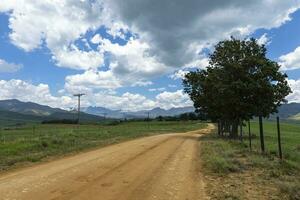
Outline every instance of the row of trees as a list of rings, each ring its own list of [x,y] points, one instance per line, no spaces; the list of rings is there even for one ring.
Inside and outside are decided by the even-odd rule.
[[[184,90],[190,97],[193,102],[197,112],[204,113],[211,119],[219,124],[219,132],[228,132],[231,138],[238,138],[238,127],[243,121],[247,121],[256,117],[262,118],[267,117],[271,114],[277,112],[277,108],[283,103],[286,102],[285,98],[291,91],[286,79],[287,75],[279,71],[280,65],[266,57],[266,47],[263,45],[259,45],[255,39],[245,40],[239,40],[231,37],[231,39],[219,42],[215,47],[215,51],[210,56],[209,66],[206,69],[189,72],[183,80]]]
[[[207,120],[206,116],[201,113],[189,112],[185,113],[183,113],[179,115],[175,116],[160,116],[156,117],[156,120],[161,121],[182,121],[199,120]]]

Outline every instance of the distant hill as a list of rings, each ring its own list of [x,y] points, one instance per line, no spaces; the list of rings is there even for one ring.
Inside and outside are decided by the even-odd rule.
[[[54,113],[59,112],[67,112],[67,111],[57,108],[53,108],[48,106],[42,105],[36,103],[30,102],[23,102],[16,99],[12,99],[10,100],[0,100],[0,109],[3,110],[15,112],[19,113],[26,114],[41,116],[48,116]]]
[[[288,103],[290,104],[285,104],[281,105],[278,109],[278,113],[273,113],[275,114],[271,115],[269,119],[274,120],[275,120],[278,115],[282,120],[295,121],[300,121],[300,103]]]
[[[106,115],[106,117],[111,118],[144,118],[148,117],[148,112],[150,118],[154,118],[160,116],[174,116],[179,115],[183,113],[192,112],[193,112],[195,108],[191,107],[173,108],[166,110],[158,107],[151,110],[145,110],[133,112],[124,112],[120,110],[112,110],[102,107],[88,107],[83,109],[84,112],[95,115],[102,116]]]
[[[102,107],[97,107],[89,106],[91,107],[82,108],[82,111],[86,113],[99,116],[118,119],[123,118],[124,115],[121,110],[112,110]]]
[[[278,114],[280,118],[287,119],[295,119],[295,116],[300,114],[300,103],[290,103],[288,104],[284,104],[277,110],[279,110]]]
[[[37,122],[41,122],[45,120],[52,120],[65,119],[72,120],[77,119],[77,112],[71,112],[57,108],[51,108],[51,107],[38,104],[30,102],[22,102],[13,98],[12,100],[0,100],[0,125],[9,125],[27,123]],[[80,114],[80,122],[98,122],[103,120],[103,117],[89,114],[82,112]]]
[[[48,116],[48,118],[55,119],[61,119],[76,120],[77,118],[77,112],[55,112],[57,113],[52,113],[52,114]],[[82,112],[80,114],[80,122],[98,122],[103,121],[104,118],[100,116],[90,114]]]
[[[4,126],[11,125],[21,125],[27,123],[38,123],[43,121],[44,120],[49,119],[48,117],[44,117],[40,116],[23,114],[15,112],[10,111],[0,110],[0,125],[6,125]]]
[[[77,113],[73,111],[72,112],[57,108],[53,108],[51,107],[30,102],[24,102],[14,99],[9,100],[0,100],[0,123],[8,124],[15,123],[40,122],[44,120],[66,119],[73,120],[77,118]],[[107,108],[101,107],[87,107],[82,109],[81,118],[81,122],[98,122],[103,120],[104,116],[108,118],[113,118],[118,119],[125,118],[129,119],[136,118],[144,118],[148,117],[148,112],[150,118],[154,118],[160,116],[175,116],[179,115],[183,113],[194,112],[194,107],[185,107],[179,108],[163,109],[158,107],[150,110],[145,110],[133,112],[126,112],[119,110],[112,110]],[[271,116],[271,120],[278,116],[282,119],[289,120],[300,121],[300,103],[291,103],[289,104],[285,104],[280,107],[278,113]]]

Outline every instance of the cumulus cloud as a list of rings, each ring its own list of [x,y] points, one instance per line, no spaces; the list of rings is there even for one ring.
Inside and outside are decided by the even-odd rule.
[[[6,12],[9,16],[9,27],[12,31],[9,35],[11,42],[18,47],[26,51],[32,51],[35,49],[39,48],[44,44],[49,48],[57,65],[67,67],[81,69],[87,69],[87,64],[94,68],[98,67],[102,64],[101,53],[94,51],[86,52],[75,49],[72,47],[75,41],[83,37],[85,33],[96,29],[102,25],[104,19],[107,23],[111,21],[106,19],[105,10],[99,1],[56,0],[48,0],[42,1],[28,0],[24,1],[12,0],[2,0],[0,4],[0,12]],[[95,59],[95,55],[100,58]]]
[[[287,98],[288,101],[291,102],[295,102],[300,103],[300,79],[297,80],[289,79],[288,82],[291,88],[292,92]]]
[[[46,84],[42,84],[34,85],[24,81],[12,79],[12,80],[7,81],[3,80],[0,80],[0,98],[1,100],[6,99],[18,99],[22,101],[29,101],[38,103],[55,107],[66,108],[70,105],[76,105],[76,100],[68,96],[62,96],[58,97],[54,96],[50,93],[49,86]]]
[[[299,69],[300,67],[300,47],[297,47],[294,51],[284,55],[280,56],[279,61],[280,59],[280,64],[282,65],[282,69],[284,70],[288,70]]]
[[[154,92],[161,91],[159,92],[164,91],[167,89],[165,87],[161,87],[159,88],[151,88],[147,90],[150,92]]]
[[[258,44],[263,45],[268,45],[272,42],[271,41],[267,34],[266,33],[264,34],[259,38],[257,40]]]
[[[124,111],[134,111],[147,110],[152,109],[156,107],[160,107],[165,109],[169,109],[175,107],[180,107],[191,106],[193,105],[190,99],[187,94],[184,94],[182,90],[178,90],[174,92],[167,92],[165,91],[157,95],[154,100],[146,98],[146,97],[140,94],[134,94],[127,92],[120,96],[106,94],[105,92],[101,92],[96,94],[94,98],[96,105],[101,106],[106,105],[106,107],[113,109],[120,109]]]
[[[169,109],[175,107],[181,107],[192,106],[193,104],[188,95],[183,92],[183,90],[178,90],[175,92],[166,92],[168,91],[163,92],[156,96],[156,100],[158,107],[164,108],[165,109]]]
[[[82,74],[72,75],[66,77],[66,81],[65,88],[66,89],[71,92],[86,92],[90,90],[91,89],[114,89],[118,88],[122,85],[121,84],[120,80],[115,77],[111,71],[103,71],[99,72],[95,71],[87,71]]]
[[[134,111],[159,107],[165,108],[189,106],[193,105],[188,96],[181,89],[174,92],[163,91],[162,87],[149,89],[161,92],[153,100],[139,94],[126,93],[117,95],[115,89],[126,86],[147,86],[152,84],[151,79],[164,75],[174,73],[171,78],[175,79],[182,78],[189,68],[203,68],[207,66],[208,60],[204,53],[206,49],[210,49],[219,40],[227,38],[231,35],[238,37],[245,37],[260,28],[268,29],[280,26],[291,19],[290,14],[296,11],[300,6],[300,0],[271,1],[267,0],[257,0],[249,1],[231,0],[227,1],[219,0],[210,1],[188,0],[166,0],[162,1],[144,0],[88,0],[84,1],[72,0],[46,0],[42,1],[30,0],[0,0],[0,12],[4,12],[9,16],[10,42],[27,53],[46,46],[50,51],[52,59],[57,66],[80,70],[80,73],[66,76],[64,89],[59,92],[59,96],[52,95],[47,84],[39,84],[35,85],[19,80],[0,81],[0,99],[15,98],[25,101],[31,101],[56,107],[66,108],[77,104],[70,94],[81,91],[87,94],[83,101],[83,106],[96,105],[110,108]],[[294,52],[281,56],[280,59],[285,69],[295,69],[300,67],[300,51],[298,47]],[[0,70],[16,69],[18,65],[0,60]],[[297,82],[290,81],[294,88],[294,93],[288,97],[293,100],[299,99]],[[268,44],[268,35],[262,35],[258,42]],[[105,38],[97,31],[103,27],[109,37]],[[101,68],[107,59],[107,69]],[[116,38],[121,39],[121,43],[115,42]],[[77,43],[84,43],[84,48]],[[168,86],[174,88],[173,84]]]
[[[102,41],[102,36],[101,38],[100,34],[97,34],[93,36],[90,41],[94,44],[100,44]]]
[[[155,107],[156,103],[155,101],[148,99],[144,96],[140,94],[134,94],[127,92],[119,96],[118,95],[110,94],[106,93],[108,92],[99,92],[95,94],[94,94],[92,98],[95,103],[94,105],[99,106],[105,107],[116,110],[131,111],[147,110]]]
[[[104,50],[111,53],[111,69],[114,73],[114,74],[132,79],[134,77],[151,77],[156,76],[160,74],[165,74],[169,69],[167,66],[160,62],[156,56],[149,55],[150,47],[148,43],[137,40],[132,40],[128,41],[127,45],[122,46],[122,45],[111,43],[109,40],[105,39],[103,41],[103,46],[102,46]]]
[[[104,56],[102,51],[92,51],[94,50],[88,51],[84,51],[77,48],[77,47],[73,45],[70,47],[64,47],[60,49],[55,50],[55,54],[51,57],[58,62],[56,62],[57,66],[68,66],[68,68],[85,70],[96,69],[103,64],[104,60]]]
[[[218,40],[227,38],[231,35],[244,37],[259,28],[269,28],[278,27],[290,19],[290,14],[300,7],[300,2],[293,0],[278,1],[262,0],[244,1],[236,0],[224,1],[220,0],[208,1],[189,0],[185,1],[177,0],[154,1],[148,0],[97,0],[89,1],[67,0],[46,0],[42,1],[30,0],[23,1],[13,0],[1,0],[0,7],[0,12],[6,12],[9,17],[10,39],[13,44],[26,51],[32,51],[43,46],[48,47],[57,66],[88,71],[81,74],[81,78],[91,76],[97,78],[98,87],[106,86],[101,82],[108,82],[104,78],[109,73],[99,70],[104,63],[106,53],[109,54],[109,72],[112,79],[118,80],[116,84],[112,84],[113,89],[117,84],[121,87],[138,83],[147,83],[151,78],[170,73],[183,67],[193,67],[202,68],[207,66],[207,60],[202,52],[205,48],[210,47]],[[120,45],[107,39],[102,38],[100,34],[96,34],[91,38],[87,38],[88,33],[95,33],[100,27],[105,27],[106,32],[110,37],[125,40],[125,44]],[[80,40],[84,42],[87,49],[83,49],[76,43]],[[88,43],[99,46],[93,50]],[[266,35],[260,40],[266,43]],[[135,35],[127,39],[128,34]],[[96,87],[93,82],[90,87]],[[80,75],[76,75],[77,80]],[[91,75],[92,70],[95,74]]]
[[[175,80],[179,79],[183,79],[185,76],[189,71],[183,70],[179,70],[177,71],[173,74],[169,76],[171,79]]]
[[[80,74],[68,76],[66,78],[66,88],[74,87],[72,88],[85,86],[87,87],[94,88],[115,89],[124,86],[147,86],[152,84],[152,82],[148,80],[150,79],[166,73],[171,70],[171,69],[166,66],[158,61],[154,56],[148,56],[147,53],[150,47],[147,43],[143,43],[138,40],[132,40],[128,41],[127,45],[120,45],[116,43],[114,45],[109,39],[104,39],[98,35],[95,35],[92,39],[94,43],[99,43],[101,49],[109,54],[110,60],[110,67],[108,71],[104,71],[90,70]]]
[[[11,73],[19,71],[23,66],[22,64],[18,64],[6,62],[5,60],[0,59],[0,73]]]
[[[145,0],[130,0],[126,1],[120,0],[106,0],[106,2],[119,20],[121,20],[141,36],[142,39],[148,41],[152,46],[150,53],[158,55],[161,61],[168,66],[183,66],[192,61],[197,59],[198,51],[208,43],[213,43],[221,39],[227,38],[231,35],[244,37],[258,28],[269,28],[278,27],[290,19],[290,14],[299,8],[300,2],[295,0],[277,1],[262,0],[246,1],[235,0],[225,1],[220,0],[210,1],[204,1],[190,0],[186,1],[176,0],[157,1]]]
[[[88,106],[92,105],[96,106],[100,106],[112,109],[127,111],[135,111],[152,109],[156,107],[159,107],[167,109],[174,107],[181,107],[188,106],[192,105],[189,97],[180,90],[173,92],[163,92],[157,95],[154,100],[146,98],[146,97],[140,94],[135,94],[127,92],[118,96],[114,91],[108,90],[104,90],[96,92],[87,91],[85,96],[82,99],[82,106]],[[45,105],[67,109],[71,107],[75,107],[77,104],[77,99],[75,98],[69,93],[71,95],[64,95],[56,96],[51,93],[48,84],[38,84],[36,85],[20,80],[13,79],[8,81],[0,80],[0,99],[18,99],[22,101],[29,101],[34,102]],[[62,94],[66,93],[66,91],[61,91]]]

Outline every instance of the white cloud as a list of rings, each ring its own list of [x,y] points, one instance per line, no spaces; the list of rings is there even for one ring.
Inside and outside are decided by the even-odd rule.
[[[4,60],[0,59],[0,73],[11,73],[19,71],[23,66],[22,64],[9,63]]]
[[[278,27],[290,19],[290,14],[300,7],[300,2],[297,0],[274,1],[266,0],[261,0],[245,1],[235,0],[225,1],[221,0],[211,1],[203,1],[191,0],[187,1],[177,0],[154,1],[150,0],[130,0],[126,1],[120,0],[104,0],[118,20],[122,21],[129,26],[130,29],[139,34],[141,39],[148,42],[151,46],[150,54],[156,54],[161,62],[168,66],[184,66],[202,57],[196,53],[208,43],[212,44],[221,39],[227,38],[231,35],[244,37],[256,30],[260,28],[271,28]],[[200,47],[195,51],[189,51],[190,45]]]
[[[280,59],[280,64],[282,65],[282,69],[284,70],[288,70],[299,69],[300,67],[300,47],[297,47],[294,51],[284,55],[280,56],[279,61]]]
[[[53,55],[53,59],[58,66],[90,71],[97,71],[103,64],[105,50],[111,54],[110,70],[113,76],[120,81],[122,86],[134,84],[134,82],[147,82],[151,78],[169,73],[175,69],[183,67],[195,67],[202,68],[207,66],[207,60],[200,52],[220,39],[228,38],[230,35],[245,36],[259,28],[267,28],[278,27],[290,19],[290,14],[300,7],[299,0],[272,1],[266,0],[241,1],[237,0],[224,1],[220,0],[214,1],[203,1],[191,0],[187,1],[175,0],[156,1],[146,0],[97,0],[89,1],[67,0],[46,0],[42,1],[30,0],[23,1],[13,0],[1,0],[0,7],[0,12],[6,12],[9,17],[10,38],[12,43],[26,51],[32,51],[43,46],[48,47]],[[101,27],[106,27],[106,31],[114,38],[118,37],[124,39],[128,32],[138,36],[133,38],[125,45],[112,44],[110,41],[102,39],[98,33],[92,39],[86,38],[89,32],[94,32]],[[88,50],[80,49],[75,42],[79,40],[83,41]],[[98,50],[91,50],[88,43],[100,44]]]
[[[112,43],[108,40],[104,38],[102,48],[106,51],[112,54],[111,60],[112,64],[111,65],[111,69],[114,73],[114,74],[132,79],[132,76],[137,77],[151,77],[160,75],[165,73],[170,69],[165,65],[158,60],[156,56],[149,54],[150,49],[150,45],[147,43],[140,40],[131,40],[124,46],[117,44]]]
[[[83,100],[83,105],[97,105],[115,109],[129,110],[133,111],[158,107],[167,108],[188,106],[192,105],[189,97],[180,90],[173,92],[165,91],[159,94],[153,99],[149,99],[140,94],[125,93],[117,96],[114,89],[126,86],[147,86],[152,84],[151,79],[175,72],[170,78],[177,79],[182,78],[188,67],[205,68],[208,64],[208,58],[204,56],[204,50],[211,47],[219,40],[227,38],[231,35],[244,38],[257,29],[278,27],[290,20],[290,14],[300,7],[300,0],[275,1],[267,0],[255,0],[251,1],[229,0],[204,1],[192,0],[185,1],[179,0],[154,1],[150,0],[97,0],[89,1],[67,0],[46,0],[42,1],[30,0],[0,0],[0,12],[5,12],[9,16],[10,40],[15,46],[28,52],[44,47],[49,49],[56,66],[82,70],[81,74],[70,75],[65,78],[65,86],[58,96],[51,95],[48,85],[42,84],[34,85],[20,80],[0,81],[0,98],[16,98],[26,101],[32,101],[57,107],[67,107],[75,105],[74,98],[63,94],[70,94],[80,91],[88,94]],[[298,47],[295,51],[279,58],[286,69],[300,68],[300,51]],[[105,27],[107,33],[113,38],[120,38],[124,40],[129,33],[133,35],[125,44],[120,45],[102,37],[96,31],[101,27]],[[108,58],[108,68],[105,72],[102,68],[105,58]],[[258,40],[263,43],[269,42],[266,34]],[[299,97],[296,89],[294,93],[288,97],[295,100]],[[87,49],[81,48],[77,41],[82,41]],[[151,90],[163,91],[159,87]],[[88,38],[90,34],[94,34],[93,38]],[[98,49],[91,49],[96,45]],[[2,68],[0,63],[0,73]]]
[[[115,77],[112,73],[111,71],[103,71],[99,72],[91,71],[86,71],[82,74],[72,75],[66,77],[66,81],[65,88],[66,89],[71,92],[85,92],[91,89],[101,89],[99,88],[108,89],[113,89],[121,87],[121,85],[120,80]]]
[[[183,90],[178,90],[175,92],[166,92],[168,91],[163,92],[156,96],[156,99],[157,107],[160,107],[165,109],[169,109],[175,107],[181,107],[192,106],[193,104],[188,95],[183,92]]]
[[[105,92],[99,92],[92,96],[94,102],[96,106],[103,106],[112,109],[116,110],[131,111],[137,111],[147,109],[151,109],[155,107],[156,103],[152,100],[148,99],[144,96],[139,94],[134,94],[127,92],[123,94],[120,96],[108,94]]]
[[[295,102],[300,103],[300,79],[296,80],[290,79],[288,81],[289,86],[290,85],[292,92],[291,94],[287,96],[287,100],[290,102]]]
[[[134,94],[127,92],[120,96],[112,95],[105,92],[101,92],[97,93],[92,97],[95,105],[99,106],[103,106],[112,109],[120,109],[124,111],[134,111],[147,110],[152,109],[156,107],[160,107],[165,109],[169,109],[175,107],[179,107],[192,106],[192,103],[187,94],[184,94],[182,90],[178,90],[174,92],[163,92],[157,95],[154,100],[148,99],[144,96],[140,94]]]
[[[179,70],[177,71],[173,74],[169,76],[171,79],[175,80],[179,79],[183,79],[185,76],[189,71],[183,70]]]
[[[45,84],[42,84],[34,85],[24,81],[12,79],[12,80],[7,81],[3,80],[0,80],[0,99],[18,99],[22,101],[29,101],[38,103],[51,106],[54,107],[66,108],[70,105],[76,105],[76,100],[68,96],[60,96],[58,97],[54,96],[50,93],[49,86]]]
[[[171,88],[176,88],[178,86],[173,84],[168,84],[168,87]]]
[[[85,96],[82,99],[82,106],[89,106],[91,105],[126,111],[131,111],[148,110],[157,107],[168,109],[174,107],[178,107],[191,106],[192,104],[188,96],[189,95],[184,94],[182,90],[178,90],[174,92],[163,92],[159,94],[153,99],[149,99],[144,96],[140,94],[135,94],[127,92],[118,96],[114,91],[106,90],[101,90],[103,91],[95,92],[87,91]],[[8,81],[0,80],[0,99],[18,99],[22,101],[28,101],[35,102],[40,104],[47,105],[54,107],[58,107],[68,109],[77,105],[77,99],[72,96],[72,92],[67,95],[61,95],[61,93],[66,93],[66,91],[60,91],[58,96],[51,94],[48,84],[38,84],[36,85],[20,80],[13,79]]]
[[[118,37],[122,39],[125,39],[126,35],[126,33],[131,32],[128,30],[128,26],[124,24],[121,22],[114,22],[110,27],[109,29],[108,27],[107,33],[111,35],[112,36],[114,37],[112,38],[118,38]]]
[[[148,86],[153,84],[153,82],[151,81],[137,81],[133,83],[132,82],[131,86],[138,86],[143,87]]]
[[[102,36],[101,38],[100,34],[95,34],[97,35],[94,35],[92,39],[90,41],[94,44],[100,44],[102,41]]]
[[[153,56],[148,55],[149,46],[147,43],[143,43],[139,40],[132,40],[128,41],[127,45],[123,46],[118,44],[114,44],[110,41],[99,36],[95,36],[92,40],[96,43],[101,43],[99,48],[103,49],[103,51],[110,53],[110,67],[108,71],[102,71],[92,70],[86,71],[82,74],[67,76],[66,79],[66,88],[86,87],[95,88],[114,89],[125,86],[147,86],[153,83],[149,79],[162,75],[171,70],[171,69],[161,63]]]
[[[272,42],[271,41],[267,34],[265,32],[261,37],[257,39],[258,44],[263,45],[268,45]]]
[[[46,0],[42,1],[30,0],[23,1],[13,0],[1,0],[0,7],[0,11],[5,12],[9,15],[9,27],[12,31],[9,35],[12,43],[18,47],[26,51],[32,51],[38,48],[43,44],[49,48],[58,66],[68,67],[78,69],[96,68],[102,64],[101,52],[93,51],[86,52],[73,48],[75,41],[83,37],[86,32],[95,30],[102,25],[104,19],[107,23],[111,20],[106,19],[105,9],[102,7],[101,2],[97,1],[58,0]]]
[[[150,92],[155,92],[160,91],[161,92],[166,90],[166,88],[165,87],[162,87],[158,88],[151,88],[147,90]]]
[[[92,69],[96,69],[103,64],[104,60],[103,52],[99,51],[92,51],[94,50],[88,51],[84,51],[80,50],[75,46],[71,47],[73,48],[64,48],[55,50],[55,55],[52,56],[53,59],[57,61],[57,66],[68,66],[69,68],[76,69],[88,70]]]

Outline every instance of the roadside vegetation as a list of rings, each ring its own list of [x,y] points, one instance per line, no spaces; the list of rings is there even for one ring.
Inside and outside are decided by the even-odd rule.
[[[278,157],[278,152],[276,126],[276,122],[264,122],[266,151],[261,155],[259,135],[259,124],[256,122],[251,122],[252,136],[252,149],[250,152],[247,128],[244,129],[245,133],[243,142],[235,140],[225,139],[219,136],[216,132],[205,136],[201,138],[201,157],[206,179],[207,185],[206,189],[209,195],[214,199],[287,199],[296,200],[300,199],[300,124],[281,123],[283,159],[282,162]]]
[[[214,51],[209,57],[209,64],[205,69],[193,71],[186,74],[183,80],[184,90],[190,97],[197,111],[205,115],[217,125],[216,133],[202,138],[202,157],[204,167],[211,173],[207,176],[208,190],[213,199],[300,199],[299,145],[300,141],[299,135],[300,125],[281,124],[283,155],[284,159],[280,160],[277,156],[277,127],[275,122],[266,123],[263,127],[263,118],[268,118],[276,113],[281,105],[286,102],[286,96],[292,92],[287,80],[287,75],[280,70],[280,64],[267,58],[267,50],[265,45],[261,45],[254,38],[242,40],[233,38],[217,43]],[[257,118],[260,123],[252,122],[253,150],[249,151],[247,136],[243,131],[248,130],[242,126]],[[276,118],[279,124],[280,119]]]
[[[18,127],[0,128],[0,172],[14,167],[20,165],[24,165],[43,160],[50,156],[51,157],[60,156],[92,148],[104,146],[110,144],[117,143],[129,139],[163,133],[182,132],[203,128],[205,124],[198,121],[181,121],[171,122],[161,121],[117,122],[116,121],[100,125],[84,125],[50,124],[34,124]]]

